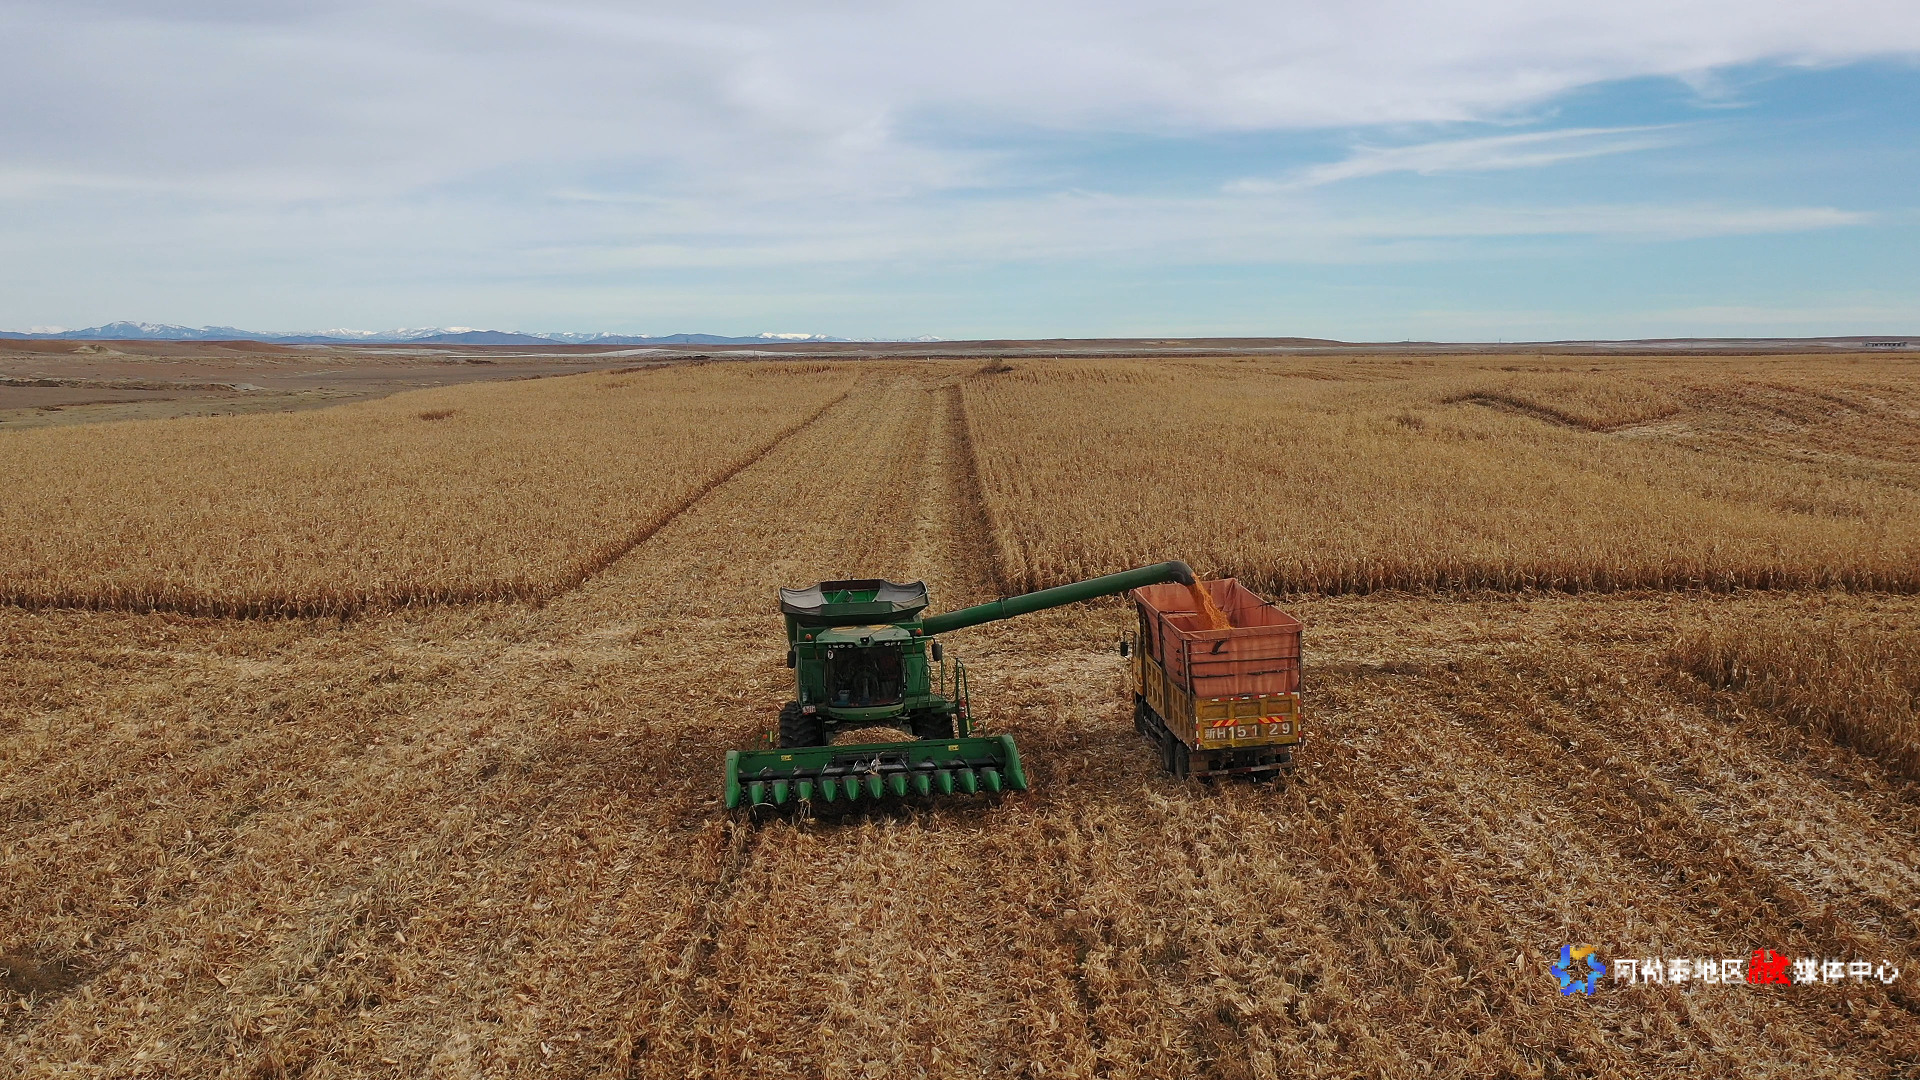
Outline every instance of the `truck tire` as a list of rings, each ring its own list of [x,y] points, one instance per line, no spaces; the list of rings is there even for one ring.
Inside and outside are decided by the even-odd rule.
[[[952,715],[944,712],[922,712],[911,715],[912,733],[917,740],[951,740],[954,736],[954,725]]]
[[[1144,735],[1150,734],[1151,730],[1148,718],[1148,706],[1143,696],[1136,694],[1134,699],[1135,703],[1134,710],[1134,725],[1137,733]]]
[[[1189,777],[1191,770],[1191,752],[1187,745],[1176,737],[1173,741],[1173,762],[1172,773],[1178,779],[1184,780]]]
[[[779,718],[779,744],[781,748],[809,747],[823,745],[825,741],[824,726],[820,717],[803,713],[799,702],[788,702],[782,708]]]

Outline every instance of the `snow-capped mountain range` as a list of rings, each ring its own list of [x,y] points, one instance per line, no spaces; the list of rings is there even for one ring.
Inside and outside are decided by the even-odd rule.
[[[26,332],[0,331],[0,338],[23,339],[137,340],[199,341],[244,340],[278,344],[384,343],[537,345],[548,344],[642,345],[649,344],[769,344],[790,342],[909,341],[939,341],[937,337],[854,339],[807,333],[766,333],[743,337],[701,334],[625,335],[606,333],[526,333],[459,327],[403,328],[381,331],[366,331],[342,328],[305,332],[257,332],[226,326],[187,327],[182,325],[119,321],[75,331],[54,327],[36,327]]]

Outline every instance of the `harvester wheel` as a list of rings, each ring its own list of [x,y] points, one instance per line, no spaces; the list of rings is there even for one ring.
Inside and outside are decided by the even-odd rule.
[[[912,733],[917,740],[951,740],[954,736],[954,726],[952,717],[950,713],[928,711],[916,713],[911,716]]]
[[[823,745],[825,741],[824,728],[820,717],[803,713],[799,702],[788,702],[783,706],[779,718],[779,744],[781,748],[807,747]]]

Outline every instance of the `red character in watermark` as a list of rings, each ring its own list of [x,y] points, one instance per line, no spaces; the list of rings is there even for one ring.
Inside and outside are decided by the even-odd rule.
[[[1791,961],[1789,957],[1766,949],[1755,949],[1749,963],[1746,980],[1750,984],[1777,984],[1790,985],[1787,969]]]

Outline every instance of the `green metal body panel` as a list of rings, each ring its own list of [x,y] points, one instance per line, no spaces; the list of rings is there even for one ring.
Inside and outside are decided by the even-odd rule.
[[[782,590],[782,606],[796,679],[795,700],[823,720],[830,739],[833,727],[891,724],[910,728],[909,719],[914,713],[952,715],[957,707],[941,690],[942,675],[930,665],[928,643],[918,619],[927,602],[924,584],[901,585],[877,579],[824,582],[810,590]]]
[[[824,582],[807,589],[779,591],[789,646],[788,662],[795,672],[795,702],[809,728],[817,722],[821,745],[729,752],[725,781],[726,806],[785,805],[791,803],[1026,788],[1026,779],[1011,737],[974,738],[965,666],[933,659],[933,635],[1168,581],[1193,582],[1191,571],[1182,562],[1168,562],[983,604],[940,615],[922,617],[929,602],[925,585],[864,578]],[[892,725],[910,734],[931,729],[944,734],[912,742],[830,746],[837,728]]]

